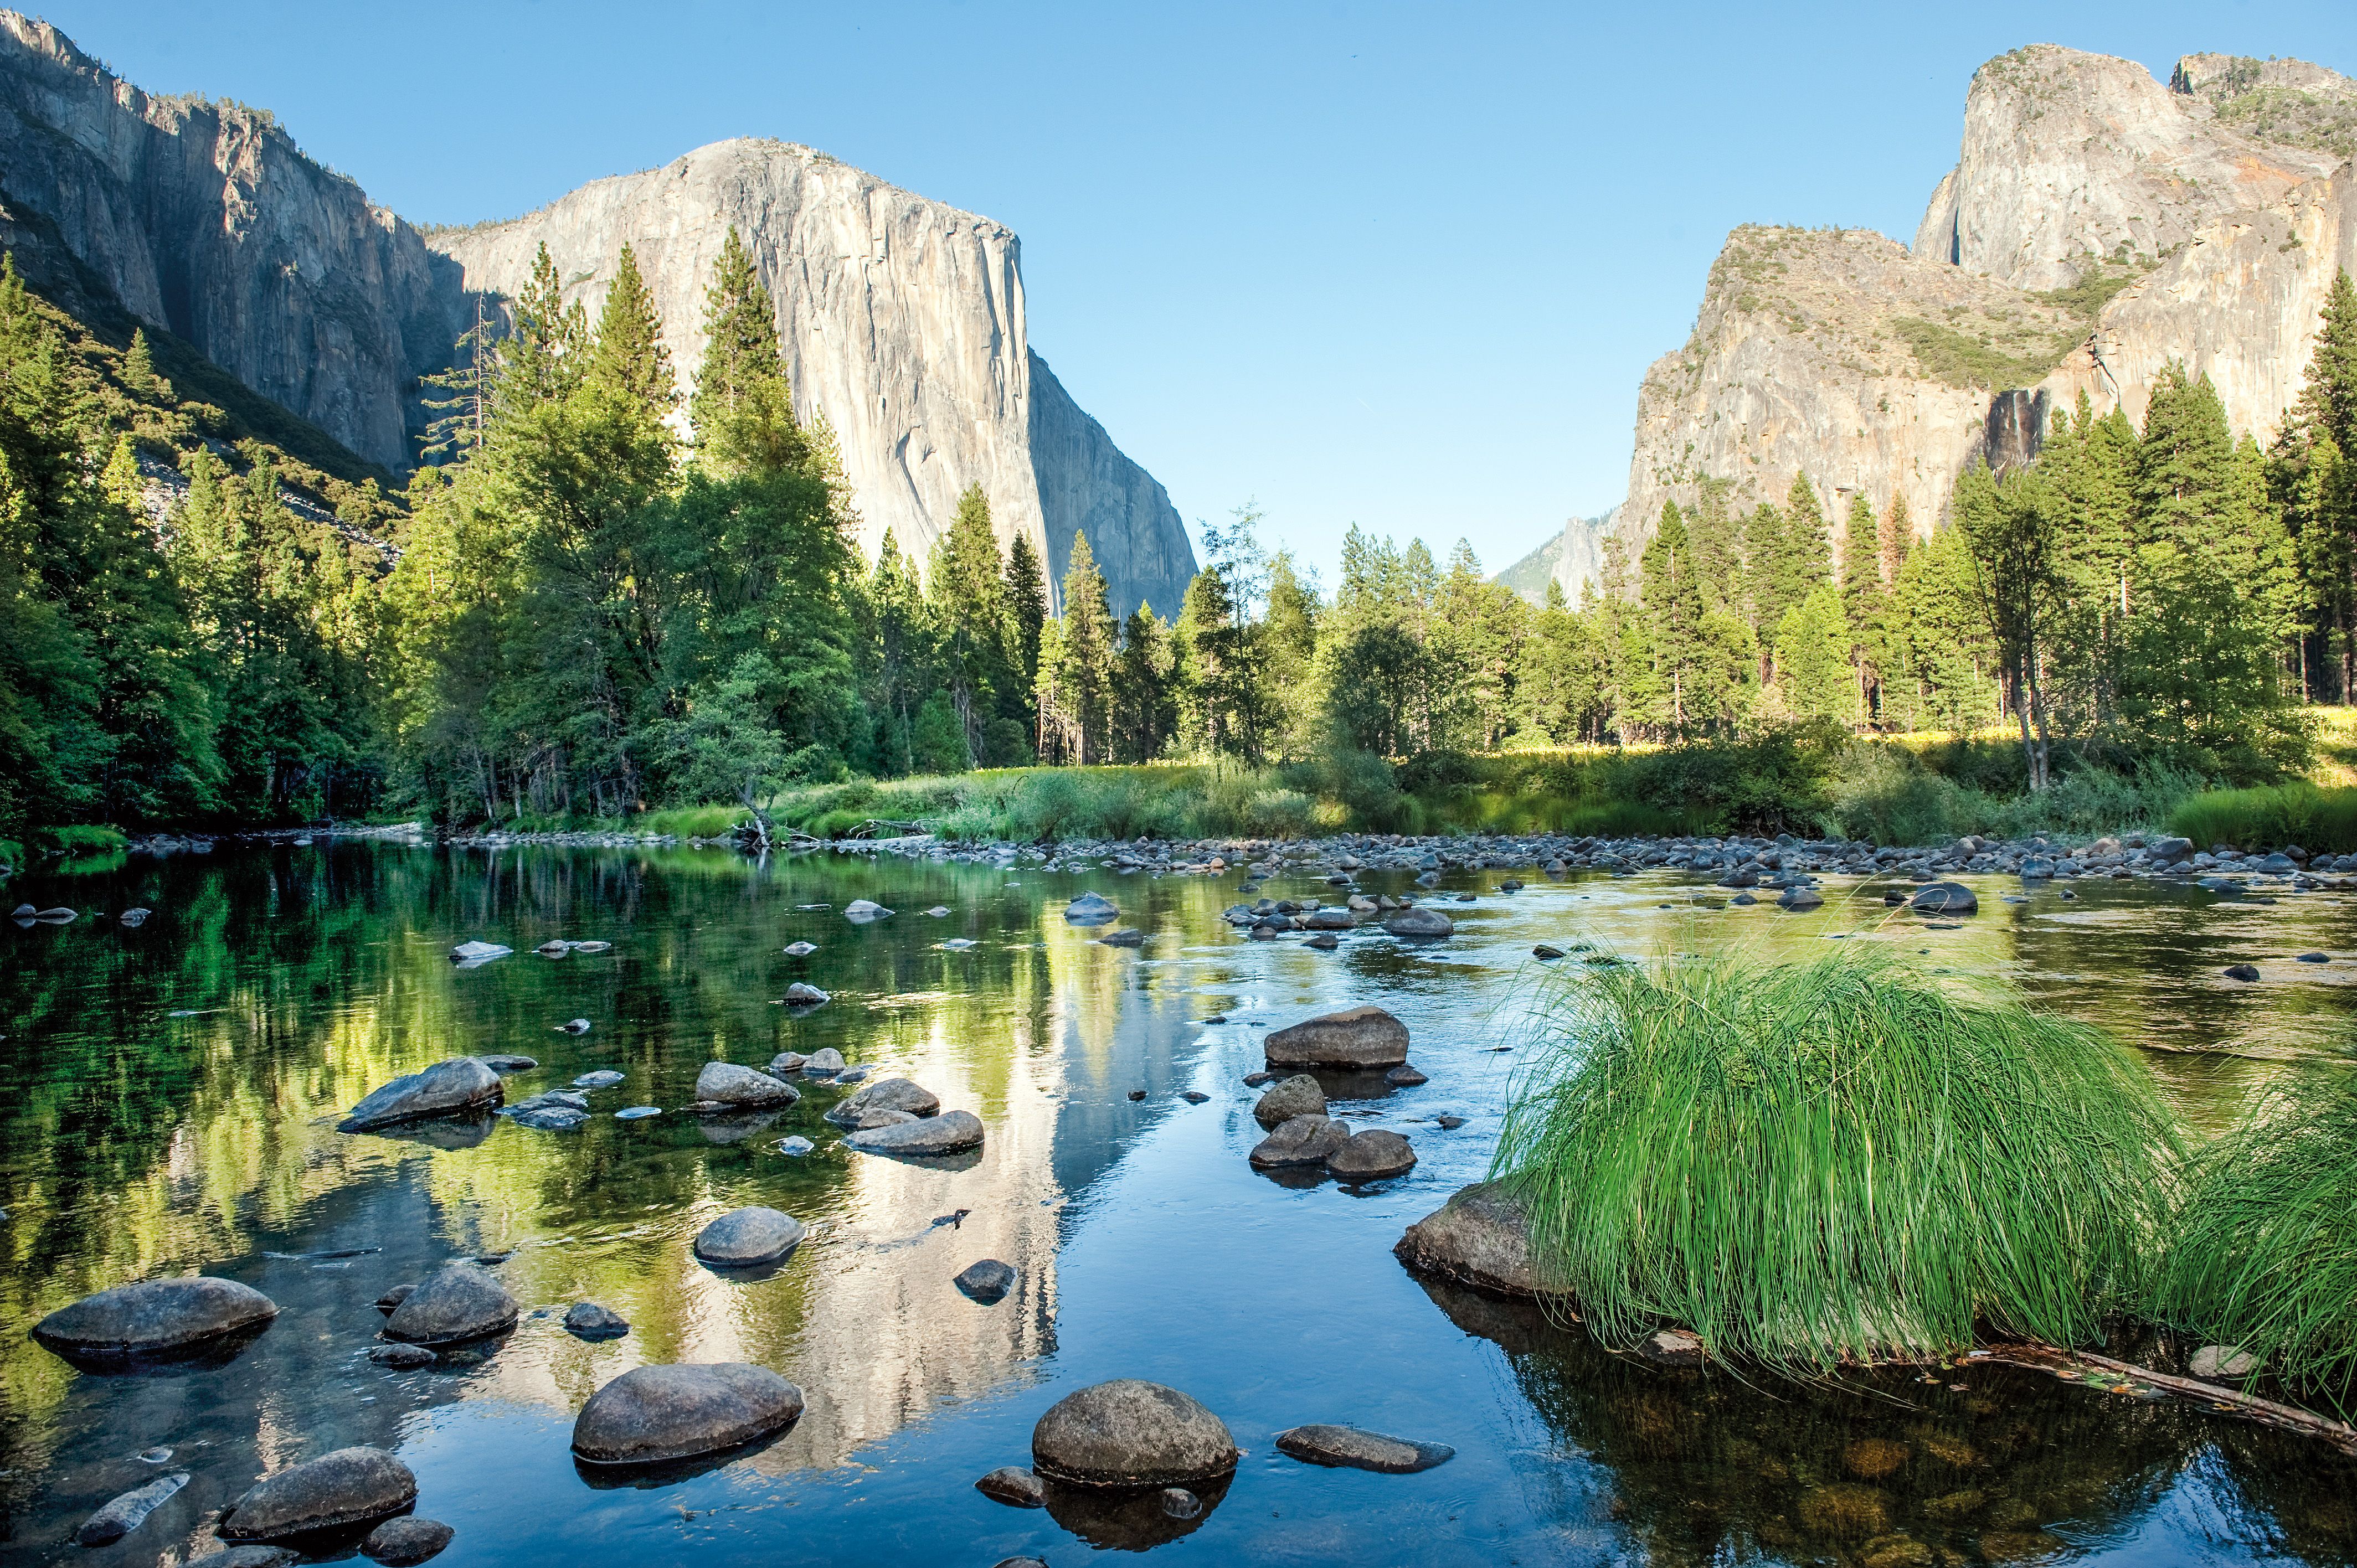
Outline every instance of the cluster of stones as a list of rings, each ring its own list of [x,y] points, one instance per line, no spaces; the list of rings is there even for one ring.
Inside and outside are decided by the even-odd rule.
[[[1347,1122],[1329,1114],[1324,1088],[1311,1070],[1299,1070],[1267,1089],[1254,1107],[1254,1118],[1268,1133],[1248,1155],[1254,1167],[1265,1170],[1320,1169],[1342,1182],[1354,1185],[1405,1175],[1417,1160],[1406,1137],[1384,1128],[1353,1133]],[[1292,1069],[1358,1073],[1382,1072],[1394,1084],[1423,1083],[1425,1076],[1407,1066],[1408,1030],[1398,1019],[1377,1006],[1364,1005],[1315,1017],[1269,1035],[1264,1049],[1270,1069]]]

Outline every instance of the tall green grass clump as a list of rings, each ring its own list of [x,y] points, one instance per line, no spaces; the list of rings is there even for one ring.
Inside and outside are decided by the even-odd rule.
[[[1606,1343],[1631,1344],[1663,1323],[1693,1328],[1716,1354],[1799,1375],[1823,1374],[1846,1359],[1953,1353],[1973,1344],[1976,1329],[2068,1344],[2092,1336],[2105,1306],[2134,1294],[2160,1222],[2175,1134],[2139,1063],[2092,1028],[2033,1012],[2017,1000],[1959,1000],[1891,957],[1859,947],[1792,966],[1740,955],[1597,966],[1563,977],[1541,1027],[1547,1045],[1516,1087],[1493,1171],[1529,1204],[1535,1260]]]
[[[2244,849],[2273,848],[2297,843],[2314,853],[2357,853],[2357,788],[2320,789],[2309,783],[2296,782],[2278,786],[2207,791],[2184,801],[2169,817],[2169,830],[2204,848],[2221,843]]]
[[[2285,1382],[2313,1391],[2345,1417],[2357,1411],[2357,1080],[2344,1064],[2322,1062],[2302,1067],[2269,1088],[2237,1126],[2199,1153],[2190,1164],[2182,1206],[2155,1291],[2154,1316],[2210,1341],[2237,1346],[2262,1358]]]

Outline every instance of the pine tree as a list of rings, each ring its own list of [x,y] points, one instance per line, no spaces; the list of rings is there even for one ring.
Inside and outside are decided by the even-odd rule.
[[[586,383],[623,403],[650,421],[659,421],[671,412],[679,399],[658,310],[638,266],[631,246],[623,244],[617,263],[615,276],[588,352]]]
[[[935,546],[927,588],[942,639],[942,656],[949,699],[974,758],[987,757],[986,732],[996,712],[996,692],[1012,679],[1004,659],[1003,564],[993,530],[989,504],[978,483],[963,492],[951,524]]]
[[[1106,585],[1083,532],[1076,532],[1062,587],[1063,614],[1060,616],[1052,661],[1044,642],[1039,680],[1042,755],[1082,765],[1107,760],[1117,628],[1106,601]]]
[[[1912,526],[1904,494],[1894,493],[1891,502],[1879,521],[1878,534],[1881,577],[1886,585],[1895,585],[1900,572],[1915,542]]]
[[[2296,404],[2291,424],[2312,437],[2329,436],[2343,454],[2357,449],[2357,287],[2345,269],[2337,270],[2324,309],[2301,396]]]
[[[1047,617],[1047,586],[1038,553],[1027,534],[1018,532],[1010,542],[1005,567],[1002,602],[1005,607],[1004,636],[1007,660],[1027,703],[1036,715],[1035,690],[1041,659],[1040,641]]]
[[[443,395],[423,397],[423,406],[432,413],[420,453],[420,463],[459,464],[478,455],[487,443],[492,410],[498,398],[499,352],[491,321],[480,295],[477,296],[475,324],[453,344],[458,357],[448,369],[421,376],[421,385]]]
[[[155,371],[150,345],[142,328],[135,328],[132,340],[125,352],[122,375],[124,384],[136,392],[169,399],[170,388]]]
[[[1842,608],[1853,639],[1849,656],[1857,685],[1859,716],[1869,723],[1878,716],[1879,671],[1885,660],[1881,646],[1886,612],[1886,595],[1879,538],[1871,504],[1862,491],[1854,496],[1846,520],[1841,553]]]
[[[503,344],[499,407],[502,414],[515,414],[565,396],[580,382],[590,333],[585,312],[578,300],[568,306],[554,263],[544,242],[538,248],[531,278],[511,306],[511,332]]]
[[[1665,501],[1660,521],[1640,560],[1640,602],[1647,616],[1647,645],[1654,664],[1652,686],[1660,693],[1658,712],[1635,715],[1674,736],[1684,734],[1689,719],[1689,693],[1695,681],[1704,600],[1683,515],[1674,501]]]
[[[688,410],[700,456],[722,470],[807,468],[813,456],[812,443],[795,418],[778,342],[773,304],[733,225],[728,229],[705,299],[705,352]]]
[[[1315,584],[1297,570],[1289,551],[1280,550],[1269,562],[1266,615],[1260,628],[1262,676],[1275,716],[1275,748],[1281,760],[1295,760],[1308,755],[1314,743],[1315,718],[1324,706],[1324,695],[1317,683],[1317,659],[1323,612]]]
[[[1777,639],[1777,686],[1786,711],[1797,717],[1824,718],[1849,725],[1858,719],[1857,688],[1851,661],[1852,637],[1843,615],[1839,592],[1830,581],[1818,583],[1780,623]]]
[[[1111,746],[1114,761],[1146,763],[1162,756],[1176,725],[1176,705],[1171,689],[1173,657],[1170,634],[1148,604],[1143,602],[1124,624],[1121,649],[1115,660],[1112,690]]]

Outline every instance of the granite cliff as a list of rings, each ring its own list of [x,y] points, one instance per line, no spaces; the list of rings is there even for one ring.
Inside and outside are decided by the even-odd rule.
[[[479,299],[512,292],[545,239],[576,295],[596,309],[622,242],[631,242],[660,299],[675,366],[689,375],[699,360],[702,295],[726,226],[737,225],[772,292],[800,409],[824,413],[835,427],[871,552],[886,529],[922,558],[969,482],[989,494],[1003,541],[1027,532],[1060,579],[1075,532],[1086,528],[1120,614],[1145,599],[1174,616],[1195,562],[1168,498],[1067,394],[1028,344],[1017,237],[999,224],[901,190],[813,151],[773,142],[722,142],[652,172],[598,181],[514,222],[425,234],[303,153],[265,110],[145,93],[117,77],[48,24],[0,11],[0,236],[37,284],[95,313],[117,312],[168,330],[249,388],[313,424],[390,477],[412,467],[421,424],[417,376],[446,366]]]
[[[1692,337],[1650,369],[1641,385],[1626,520],[1649,532],[1667,499],[1690,500],[1701,477],[1730,480],[1741,504],[1781,495],[1798,471],[1831,495],[1836,523],[1861,491],[1878,512],[1902,495],[1920,532],[1935,525],[1957,473],[1976,458],[2000,466],[2034,455],[2051,412],[2086,392],[2099,409],[2117,403],[2140,420],[2155,377],[2173,359],[2213,378],[2237,428],[2271,440],[2301,383],[2324,297],[2337,269],[2357,265],[2357,82],[2309,63],[2187,55],[2165,84],[2135,62],[2040,45],[1987,62],[1970,84],[1960,161],[1937,185],[1910,250],[1871,231],[1739,228],[1714,263]]]

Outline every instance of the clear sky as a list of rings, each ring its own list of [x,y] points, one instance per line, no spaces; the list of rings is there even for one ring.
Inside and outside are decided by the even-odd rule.
[[[1934,183],[1955,158],[1968,77],[1988,57],[2038,40],[2134,58],[2165,76],[2180,52],[2297,55],[2357,75],[2357,0],[2054,0],[2037,5],[1498,5],[1183,4],[611,5],[594,0],[411,0],[400,5],[264,0],[53,0],[43,15],[145,89],[230,97],[274,110],[302,146],[410,220],[461,222],[521,214],[593,177],[657,166],[703,143],[746,134],[807,143],[903,187],[1004,221],[1022,237],[1032,345],[1121,446],[1161,479],[1189,524],[1255,498],[1267,532],[1329,573],[1349,522],[1442,549],[1467,536],[1491,571],[1624,494],[1638,381],[1650,360],[1683,343],[1726,231],[1742,221],[1873,227],[1909,241]]]

